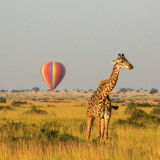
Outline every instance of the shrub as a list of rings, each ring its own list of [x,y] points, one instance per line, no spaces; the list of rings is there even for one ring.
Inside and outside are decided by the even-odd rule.
[[[45,129],[44,128],[39,131],[43,132],[41,133],[46,136],[49,141],[55,140],[62,141],[74,140],[78,141],[78,138],[73,136],[72,134],[63,133],[59,133],[59,131],[55,130],[51,129],[53,130]]]
[[[47,112],[36,108],[35,106],[32,106],[32,109],[25,112],[25,113],[30,114],[47,114]]]
[[[20,106],[22,104],[27,104],[27,102],[23,101],[18,101],[14,100],[11,104],[13,106]]]
[[[160,108],[154,108],[151,112],[151,114],[158,115],[160,115]]]
[[[6,103],[6,98],[0,97],[0,103]]]
[[[143,121],[143,123],[160,123],[160,118],[152,115],[148,114],[142,110],[141,109],[138,109],[134,110],[134,111],[129,119],[129,120],[134,121]]]
[[[125,101],[126,100],[115,99],[110,100],[113,102],[111,103],[124,103]]]
[[[72,134],[71,134],[64,133],[60,134],[58,138],[59,138],[60,141],[63,141],[74,140],[78,141],[79,140],[78,137],[73,136]]]
[[[133,112],[136,108],[135,103],[133,102],[130,103],[126,106],[128,106],[125,110],[124,112],[128,114],[132,114]]]
[[[12,107],[8,106],[0,106],[0,110],[14,110]]]
[[[56,139],[54,140],[58,139],[58,137],[59,131],[54,130],[44,131],[46,130],[41,130],[42,134],[43,132],[47,138],[47,139],[51,141],[51,140]]]
[[[136,127],[146,127],[150,125],[151,124],[152,124],[152,128],[155,123],[157,128],[157,124],[160,124],[160,118],[152,115],[148,114],[142,110],[141,109],[137,109],[135,108],[132,113],[130,118],[129,118],[126,120],[124,120],[120,119],[114,122],[114,125],[130,125]]]
[[[111,97],[119,97],[119,95],[114,95]]]
[[[53,104],[51,105],[47,105],[47,107],[51,107],[55,108],[57,106]]]
[[[148,103],[136,103],[136,106],[139,107],[152,107],[152,105]]]
[[[117,119],[116,123],[115,121],[113,125],[122,125],[126,126],[127,125],[135,127],[145,127],[143,123],[139,123],[134,121],[128,120],[130,119],[126,120],[119,119],[118,121]]]
[[[36,128],[38,128],[35,124],[27,125],[26,123],[18,122],[11,121],[7,121],[6,124],[2,124],[2,126],[0,126],[0,133],[7,136],[8,138],[13,140],[24,139],[32,139],[33,136],[34,138],[38,135],[37,133],[38,129]]]
[[[143,119],[148,119],[149,117],[149,115],[147,113],[140,109],[135,109],[132,113],[131,117],[128,119],[133,120],[137,120],[135,121]]]

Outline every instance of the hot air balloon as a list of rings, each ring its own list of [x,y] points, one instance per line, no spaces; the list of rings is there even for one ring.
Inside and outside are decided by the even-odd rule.
[[[41,68],[41,74],[43,78],[50,88],[52,90],[54,90],[62,80],[64,78],[66,71],[66,70],[63,64],[62,64],[58,62],[48,62],[44,64],[43,64]]]

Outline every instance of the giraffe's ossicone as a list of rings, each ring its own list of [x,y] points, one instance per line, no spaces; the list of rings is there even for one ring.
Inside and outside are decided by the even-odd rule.
[[[118,79],[120,69],[122,68],[133,69],[133,65],[125,58],[124,54],[118,54],[118,58],[112,62],[114,65],[112,73],[109,79],[105,80],[101,80],[99,86],[89,100],[88,104],[87,117],[87,139],[89,139],[91,134],[91,128],[93,124],[94,119],[96,118],[97,120],[97,128],[98,132],[97,133],[97,137],[103,139],[104,136],[105,140],[106,142],[108,138],[108,127],[111,115],[111,111],[113,107],[113,109],[118,109],[118,107],[117,106],[113,106],[111,105],[111,101],[109,97],[109,93],[112,91],[116,84]]]

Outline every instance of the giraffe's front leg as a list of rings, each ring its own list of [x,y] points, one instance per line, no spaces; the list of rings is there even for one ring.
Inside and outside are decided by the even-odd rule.
[[[89,140],[91,133],[91,128],[93,124],[94,119],[93,115],[87,115],[87,140]]]
[[[108,111],[106,112],[104,118],[105,116],[105,127],[104,136],[106,143],[108,140],[108,128],[111,115],[111,113],[112,112]]]

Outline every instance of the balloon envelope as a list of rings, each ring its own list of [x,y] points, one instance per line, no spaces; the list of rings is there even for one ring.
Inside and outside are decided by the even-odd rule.
[[[41,73],[43,78],[50,88],[52,90],[54,90],[62,80],[64,78],[66,71],[66,70],[63,64],[62,64],[58,62],[48,62],[44,64],[43,64],[41,68]]]

